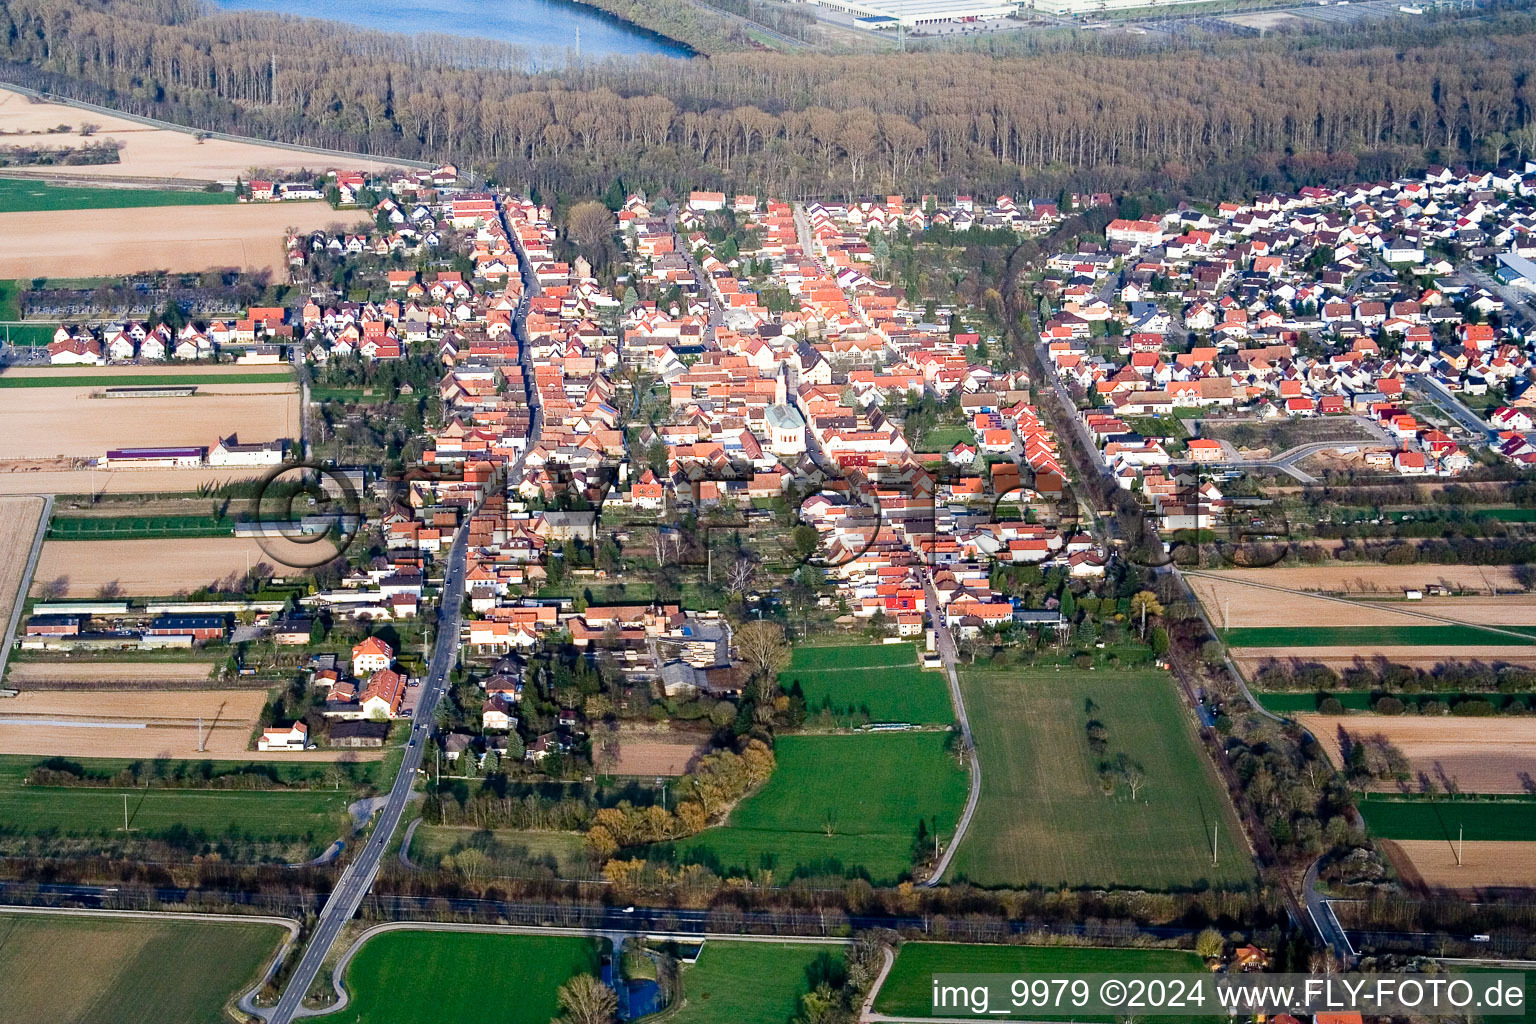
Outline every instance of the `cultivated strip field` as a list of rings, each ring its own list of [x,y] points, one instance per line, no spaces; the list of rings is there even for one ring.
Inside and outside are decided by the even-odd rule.
[[[1398,646],[1410,648],[1459,648],[1498,644],[1510,646],[1536,642],[1536,626],[1499,626],[1496,631],[1465,624],[1442,624],[1426,623],[1413,625],[1348,626],[1332,625],[1265,627],[1242,627],[1223,631],[1223,637],[1234,648],[1251,650],[1259,648],[1362,645]]]
[[[1219,571],[1223,578],[1256,582],[1287,589],[1358,596],[1400,596],[1405,589],[1422,588],[1434,584],[1489,594],[1499,591],[1521,590],[1508,566],[1420,565],[1394,566],[1333,563],[1326,566],[1277,567],[1253,569],[1231,569]]]
[[[197,589],[264,563],[273,566],[278,576],[293,574],[282,558],[305,566],[321,560],[321,547],[315,544],[301,544],[276,538],[259,541],[253,538],[222,537],[218,538],[88,541],[50,541],[45,543],[34,580],[34,595],[43,586],[62,580],[64,596],[77,598],[92,597],[108,584],[116,584],[124,596],[166,596]]]
[[[1202,881],[1226,885],[1248,884],[1255,876],[1225,795],[1196,740],[1171,682],[1164,673],[1153,671],[1022,671],[962,672],[961,682],[982,766],[982,789],[978,812],[954,859],[954,877],[985,886],[1122,886],[1160,889],[1195,886]],[[1133,798],[1122,772],[1113,767],[1121,755],[1140,768],[1144,783]],[[1104,751],[1095,752],[1088,736],[1089,722],[1101,723],[1107,737]]]
[[[233,205],[237,201],[233,191],[209,192],[198,190],[179,190],[119,187],[60,186],[41,180],[22,180],[7,178],[0,180],[0,212],[75,209],[102,209],[145,206]]]
[[[71,468],[66,460],[0,460],[0,495],[19,494],[87,494],[93,492],[97,494],[192,493],[205,486],[214,487],[259,476],[262,471],[257,469],[90,470]]]
[[[1285,595],[1269,588],[1251,585],[1246,579],[1189,576],[1188,581],[1216,625],[1232,628],[1267,627],[1327,626],[1432,625],[1432,621],[1420,616],[1427,614],[1462,622],[1501,625],[1536,625],[1536,595],[1516,594],[1497,596],[1431,597],[1416,601],[1384,600],[1393,594],[1372,595],[1352,589],[1350,603],[1302,594]]]
[[[267,694],[258,690],[180,690],[173,692],[139,691],[26,691],[0,705],[0,749],[8,753],[116,757],[201,757],[244,753]],[[204,752],[198,750],[198,719],[203,721]]]
[[[50,166],[45,169],[50,178],[71,177],[90,179],[142,177],[196,181],[231,180],[237,176],[248,177],[251,168],[288,168],[381,170],[394,166],[387,159],[338,161],[319,154],[292,151],[255,142],[235,142],[213,139],[199,143],[191,133],[157,128],[125,118],[55,103],[37,102],[22,94],[0,89],[0,131],[14,137],[0,142],[48,146],[78,146],[84,141],[116,140],[123,143],[119,163],[94,166]],[[87,139],[78,133],[84,124],[98,125],[98,131]],[[70,125],[72,132],[54,133],[58,125]]]
[[[243,988],[255,983],[285,933],[276,925],[244,921],[158,920],[0,912],[0,1020],[20,1024],[207,1024],[224,1019],[223,1006]]]
[[[206,363],[184,364],[171,362],[160,364],[130,364],[105,367],[79,366],[28,366],[6,367],[0,374],[0,379],[7,381],[37,381],[74,380],[102,385],[98,378],[109,378],[108,383],[120,383],[125,385],[149,383],[210,383],[216,378],[235,378],[234,383],[254,375],[265,380],[274,376],[293,380],[292,370],[282,365],[244,365],[232,363]],[[149,382],[127,378],[147,378],[152,378]]]
[[[0,497],[0,552],[5,552],[0,558],[0,639],[3,637],[16,601],[21,598],[22,579],[44,505],[43,499],[30,497]]]
[[[1536,842],[1468,841],[1460,845],[1461,863],[1457,863],[1457,845],[1449,840],[1387,840],[1381,843],[1399,874],[1408,882],[1434,889],[1446,889],[1470,894],[1481,890],[1536,887]]]
[[[24,662],[13,663],[8,677],[12,684],[22,688],[44,688],[51,684],[73,687],[89,684],[99,684],[108,688],[114,683],[147,682],[185,683],[207,681],[216,665],[210,662]],[[0,714],[7,709],[0,705]]]
[[[1319,740],[1336,766],[1344,764],[1347,745],[1353,742],[1375,742],[1382,738],[1403,752],[1416,778],[1422,775],[1444,789],[1448,780],[1460,793],[1527,793],[1536,774],[1536,719],[1507,717],[1474,718],[1398,716],[1347,717],[1301,714],[1296,718]],[[1375,787],[1383,791],[1396,788],[1394,782],[1382,781]]]
[[[101,386],[10,388],[0,403],[0,460],[102,457],[110,449],[127,447],[198,446],[212,448],[220,438],[236,433],[247,443],[300,436],[300,394],[292,379],[260,384],[203,384],[191,397],[101,399]]]
[[[352,230],[361,223],[356,212],[338,212],[324,201],[181,207],[169,216],[164,209],[151,207],[115,209],[0,213],[0,235],[13,243],[0,257],[0,278],[119,276],[147,271],[198,272],[214,268],[264,269],[277,273],[285,270],[284,233],[289,227],[304,232],[341,225],[340,230]]]

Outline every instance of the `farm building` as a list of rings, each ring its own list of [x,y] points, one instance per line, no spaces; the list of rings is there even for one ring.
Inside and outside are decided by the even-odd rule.
[[[270,728],[263,731],[258,741],[258,751],[305,750],[308,746],[308,728],[304,722],[297,722],[291,725]]]
[[[107,468],[197,468],[204,464],[207,449],[201,447],[158,447],[154,448],[130,448],[110,450],[106,453],[105,464]]]
[[[217,444],[208,454],[207,461],[210,467],[241,467],[278,465],[282,462],[287,443],[282,440],[251,444],[240,443],[237,436],[233,434],[226,438],[220,438]]]
[[[197,385],[162,385],[160,386],[120,386],[108,387],[102,392],[103,396],[110,399],[137,398],[191,397],[197,392]]]
[[[388,723],[362,720],[344,720],[333,723],[329,730],[329,742],[331,746],[353,748],[378,748],[383,746],[389,729]]]
[[[73,636],[80,634],[81,617],[72,615],[35,615],[26,623],[25,636]]]

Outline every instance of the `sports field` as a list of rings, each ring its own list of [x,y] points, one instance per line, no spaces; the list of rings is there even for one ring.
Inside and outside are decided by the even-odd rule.
[[[233,205],[237,199],[233,192],[211,192],[180,190],[56,185],[41,180],[0,179],[0,212],[20,212],[83,209],[105,209],[154,206],[212,205]]]
[[[1451,647],[1481,646],[1490,644],[1517,645],[1536,644],[1536,627],[1500,626],[1501,632],[1492,632],[1467,625],[1383,626],[1367,626],[1239,627],[1222,631],[1223,640],[1232,648],[1361,646],[1418,646]],[[1511,633],[1522,634],[1530,639],[1523,640]]]
[[[125,795],[131,833],[125,838],[158,838],[183,829],[214,842],[231,836],[259,842],[299,843],[324,846],[345,832],[345,807],[356,795],[348,786],[337,790],[262,791],[87,787],[39,787],[23,783],[29,768],[44,759],[36,757],[0,756],[0,835],[53,835],[78,838],[101,836],[122,838]],[[92,770],[114,771],[126,762],[78,761]]]
[[[895,963],[873,1002],[876,1013],[900,1017],[933,1017],[932,975],[939,973],[1171,973],[1203,971],[1201,959],[1189,951],[1158,949],[1115,949],[1054,946],[1010,946],[909,942],[902,945]],[[1072,1018],[1081,1021],[1107,1021],[1114,1018],[1079,1015]],[[1038,1020],[1062,1019],[1030,1012],[1028,1018]],[[1162,1017],[1158,1020],[1174,1022],[1191,1018]],[[991,1019],[1017,1019],[992,1013]]]
[[[1368,831],[1375,838],[1398,840],[1435,840],[1455,842],[1460,837],[1468,841],[1529,841],[1536,837],[1536,800],[1496,800],[1396,799],[1369,794],[1358,804]]]
[[[225,1019],[222,1006],[246,987],[255,983],[284,934],[278,926],[253,922],[161,920],[0,912],[0,1019],[12,1024],[214,1024]]]
[[[950,733],[914,732],[781,737],[776,744],[777,768],[768,784],[737,807],[725,824],[669,846],[680,860],[709,864],[719,873],[742,873],[771,868],[776,882],[811,874],[866,875],[877,884],[894,883],[910,872],[915,835],[920,819],[944,835],[951,833],[965,802],[966,775],[946,748]]]
[[[843,955],[841,947],[820,945],[759,942],[707,941],[697,963],[684,967],[682,977],[683,1004],[668,1017],[671,1024],[783,1024],[796,1016],[802,996],[824,981],[834,984],[841,974]]]
[[[879,722],[908,722],[916,724],[949,724],[955,719],[943,673],[920,669],[915,646],[907,643],[887,645],[862,643],[836,646],[795,647],[789,668],[778,676],[780,685],[790,690],[797,682],[806,699],[807,710],[813,715],[825,709],[841,721],[856,716]]]
[[[395,930],[369,938],[348,966],[342,981],[350,999],[344,1010],[316,1019],[334,1024],[394,1024],[401,1021],[442,1022],[494,1021],[498,1024],[546,1024],[559,1015],[557,988],[578,974],[599,972],[598,949],[595,940],[583,937],[552,937],[418,930]]]
[[[982,767],[982,790],[978,812],[954,860],[954,877],[987,886],[1118,886],[1174,889],[1213,885],[1242,886],[1254,881],[1253,865],[1240,842],[1233,814],[1166,674],[1154,671],[1023,671],[962,673],[962,686]],[[1101,782],[1100,764],[1117,762],[1122,753],[1145,781],[1133,800],[1125,769],[1113,766]],[[1104,751],[1095,753],[1088,735],[1090,721],[1104,726]],[[1113,784],[1112,796],[1104,793],[1103,781]]]

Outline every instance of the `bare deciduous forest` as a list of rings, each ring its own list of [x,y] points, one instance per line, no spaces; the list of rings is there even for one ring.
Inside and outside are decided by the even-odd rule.
[[[192,0],[0,0],[1,78],[200,127],[300,143],[433,160],[451,160],[510,185],[575,195],[600,191],[617,177],[629,187],[669,190],[709,187],[796,196],[945,190],[1163,189],[1211,195],[1391,176],[1430,162],[1522,156],[1536,88],[1536,18],[1516,11],[1339,33],[1154,46],[1126,37],[1073,37],[1031,44],[1037,52],[1008,57],[954,52],[817,57],[740,51],[691,60],[614,61],[538,74],[517,70],[512,49],[426,36],[411,42],[325,23],[246,13],[210,13]]]

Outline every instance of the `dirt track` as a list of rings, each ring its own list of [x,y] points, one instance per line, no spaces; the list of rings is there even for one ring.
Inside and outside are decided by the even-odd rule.
[[[1416,777],[1423,774],[1445,789],[1448,782],[1464,793],[1526,793],[1528,779],[1536,775],[1536,719],[1511,717],[1477,718],[1360,715],[1340,716],[1302,714],[1296,718],[1320,741],[1335,765],[1342,765],[1345,736],[1355,742],[1383,737],[1405,754]],[[1395,790],[1395,784],[1387,780],[1376,787],[1384,791]]]
[[[113,139],[123,143],[118,164],[48,167],[49,176],[91,178],[142,177],[196,181],[231,180],[237,176],[249,178],[252,168],[379,170],[393,166],[386,160],[339,162],[319,154],[302,153],[269,146],[212,139],[199,143],[191,134],[149,126],[131,120],[57,104],[35,102],[22,94],[0,89],[0,137],[0,145],[75,146],[84,141],[78,131],[82,125],[93,124],[99,127],[89,141]],[[59,124],[71,126],[71,132],[52,133]]]
[[[1462,851],[1462,863],[1458,867],[1454,846],[1443,840],[1398,841],[1382,842],[1399,873],[1408,881],[1434,889],[1446,889],[1466,892],[1489,889],[1536,887],[1536,842],[1465,842]]]
[[[287,229],[309,231],[340,224],[350,227],[361,223],[356,212],[338,212],[324,202],[135,208],[0,213],[0,235],[10,243],[0,255],[0,278],[117,276],[147,271],[198,272],[213,268],[268,269],[286,279],[287,263],[282,244]]]
[[[212,448],[222,436],[236,434],[246,443],[298,438],[301,431],[298,389],[295,384],[201,384],[191,397],[103,399],[98,387],[30,387],[5,389],[0,406],[0,460],[102,457],[112,447],[196,446]]]
[[[303,570],[287,566],[283,557],[301,565],[320,560],[322,541],[314,545],[298,545],[279,539],[265,541],[266,548],[249,538],[212,538],[91,541],[50,541],[45,543],[34,580],[33,593],[51,582],[64,579],[64,597],[94,597],[103,587],[114,583],[124,596],[170,596],[179,592],[195,590],[264,562],[271,566],[279,577],[303,574]]]

